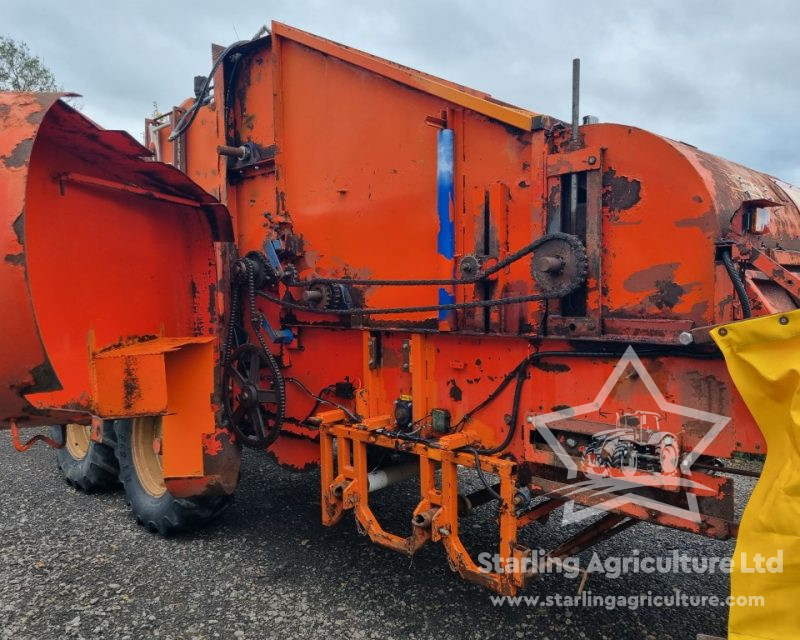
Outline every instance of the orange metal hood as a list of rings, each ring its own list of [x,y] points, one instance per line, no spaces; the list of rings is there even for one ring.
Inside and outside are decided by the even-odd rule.
[[[94,411],[91,397],[90,354],[117,344],[163,336],[206,336],[215,334],[217,311],[214,241],[232,237],[226,209],[174,167],[146,160],[150,153],[124,131],[105,131],[60,100],[60,94],[0,93],[0,295],[4,305],[0,320],[0,424],[13,420],[28,424],[47,424],[66,418],[84,419]]]

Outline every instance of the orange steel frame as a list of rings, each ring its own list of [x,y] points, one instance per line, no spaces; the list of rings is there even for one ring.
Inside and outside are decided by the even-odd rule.
[[[69,408],[83,421],[151,413],[176,415],[166,451],[169,490],[185,495],[234,489],[239,455],[220,414],[220,375],[209,371],[180,382],[192,356],[218,372],[221,341],[230,318],[231,260],[281,240],[299,277],[453,278],[465,257],[475,256],[486,268],[546,233],[560,230],[582,237],[589,267],[585,287],[567,300],[535,301],[439,314],[423,311],[335,317],[288,309],[259,298],[257,306],[272,326],[292,330],[292,342],[271,347],[285,373],[315,391],[344,380],[353,384],[356,398],[336,398],[362,418],[354,422],[341,409],[317,411],[313,425],[303,421],[316,402],[295,385],[287,385],[287,421],[268,454],[287,467],[306,470],[320,464],[323,523],[333,525],[349,510],[372,541],[408,554],[428,542],[442,542],[455,571],[504,594],[523,586],[526,572],[484,573],[470,558],[459,537],[459,467],[475,467],[476,458],[462,447],[490,449],[503,441],[509,427],[518,431],[504,452],[476,456],[482,471],[499,477],[500,556],[519,560],[531,554],[518,540],[518,529],[548,516],[573,482],[527,418],[592,401],[628,344],[633,344],[668,401],[731,417],[731,423],[703,452],[709,459],[764,452],[763,438],[707,339],[708,327],[742,317],[742,310],[719,254],[730,249],[735,262],[752,266],[745,279],[756,314],[791,309],[800,295],[800,218],[798,190],[756,172],[636,128],[610,124],[581,126],[578,141],[554,118],[501,103],[486,94],[378,58],[275,22],[269,35],[240,46],[237,58],[220,64],[214,76],[213,100],[200,108],[194,124],[173,142],[167,137],[193,101],[147,123],[147,148],[162,162],[174,165],[205,191],[182,183],[160,163],[136,163],[131,141],[112,141],[127,153],[124,172],[78,162],[47,160],[46,142],[36,142],[30,172],[48,197],[31,195],[31,216],[59,203],[65,189],[79,207],[113,201],[115,215],[143,238],[159,238],[159,227],[141,212],[158,207],[173,245],[181,246],[181,224],[195,236],[176,264],[170,263],[172,247],[133,240],[149,274],[168,273],[170,285],[144,297],[142,317],[132,317],[118,269],[80,281],[88,304],[114,306],[108,319],[73,328],[70,348],[56,354],[58,376],[73,366],[60,391],[0,396],[5,419],[45,421]],[[701,470],[690,472],[703,518],[698,523],[631,504],[618,507],[599,523],[550,553],[558,559],[641,519],[718,538],[735,535],[731,479]],[[420,494],[409,537],[386,532],[369,506],[367,451],[374,447],[401,452],[419,458]],[[434,306],[443,296],[458,303],[537,293],[527,257],[504,268],[486,284],[450,288],[373,286],[351,288],[358,307]],[[393,435],[393,401],[409,396],[417,421],[438,409],[449,411],[453,426],[490,394],[514,367],[528,359],[517,425],[508,426],[513,383],[464,425],[442,436],[423,424],[424,443]],[[604,407],[590,415],[564,419],[553,429],[576,463],[593,433],[613,427],[616,410],[658,410],[641,379],[630,373],[621,378]],[[53,318],[69,304],[42,289],[45,275],[29,264],[30,295],[8,261],[0,277],[14,278],[19,304],[33,297],[45,342],[53,345],[59,330]],[[453,133],[454,181],[449,211],[437,211],[437,138],[443,129]],[[48,358],[30,334],[24,344],[33,346],[2,375],[18,381]],[[687,452],[705,437],[710,425],[664,416]],[[217,154],[218,145],[257,145],[259,161],[241,162]],[[755,236],[744,221],[752,206],[770,210],[770,233]],[[57,255],[57,239],[32,218],[30,252],[41,246]],[[520,488],[551,499],[526,511],[516,503]],[[665,488],[649,488],[643,493],[675,505],[684,498]],[[452,248],[442,251],[436,237],[452,224]],[[579,207],[567,205],[572,180],[578,183]],[[2,235],[3,248],[16,255],[23,245]],[[113,246],[135,263],[136,256],[122,240]],[[71,123],[74,117],[58,103],[53,114]],[[279,283],[271,292],[278,297],[298,293]],[[136,394],[124,395],[135,363]],[[695,337],[689,348],[679,342],[683,333]],[[575,496],[576,503],[590,506],[595,498]],[[58,279],[55,260],[48,274]]]

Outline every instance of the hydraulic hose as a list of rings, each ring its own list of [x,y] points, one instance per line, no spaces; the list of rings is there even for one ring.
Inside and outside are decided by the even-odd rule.
[[[237,41],[224,49],[214,62],[211,70],[192,105],[175,126],[174,129],[168,138],[169,141],[172,141],[185,132],[194,121],[200,108],[204,103],[205,98],[210,88],[214,74],[217,69],[233,50],[242,45],[247,44],[248,41]]]
[[[729,251],[725,251],[722,255],[723,263],[728,274],[731,280],[741,305],[744,318],[749,318],[753,315],[749,299],[743,282],[733,262]]]

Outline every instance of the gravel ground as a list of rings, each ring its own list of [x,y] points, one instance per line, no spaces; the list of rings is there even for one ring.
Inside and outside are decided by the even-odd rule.
[[[167,540],[147,533],[135,524],[119,491],[87,497],[62,482],[51,451],[39,445],[25,455],[13,451],[7,433],[0,433],[0,638],[200,638],[483,638],[694,639],[697,633],[725,636],[727,611],[724,607],[619,609],[613,611],[592,607],[494,606],[486,589],[461,581],[450,569],[439,545],[429,545],[412,560],[376,546],[357,534],[351,517],[330,530],[320,525],[318,473],[298,474],[279,469],[266,456],[246,453],[236,501],[214,525],[200,532]],[[674,549],[697,556],[729,556],[734,542],[719,542],[641,523],[595,548],[599,555],[627,555],[635,548],[643,555],[667,555]],[[675,588],[687,594],[728,595],[728,575],[665,575],[637,573],[613,579],[593,574],[585,587],[595,595],[671,594]],[[398,531],[405,530],[414,495],[414,486],[400,485],[375,495],[375,511]],[[483,506],[464,525],[464,539],[470,550],[494,549],[493,507]],[[520,540],[533,548],[551,548],[566,536],[556,516],[547,524],[530,526]],[[577,580],[550,574],[530,584],[525,595],[576,594]],[[737,480],[739,513],[754,481]]]

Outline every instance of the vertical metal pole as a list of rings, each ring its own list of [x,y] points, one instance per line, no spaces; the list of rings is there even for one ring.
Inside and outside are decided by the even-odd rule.
[[[572,126],[571,137],[573,146],[577,147],[579,143],[579,108],[580,86],[580,59],[576,57],[573,61],[572,88]],[[570,176],[570,224],[572,228],[570,232],[575,234],[578,199],[578,174],[573,172]]]
[[[579,113],[580,83],[580,59],[576,57],[573,61],[572,84],[572,141],[576,144],[578,141]]]

